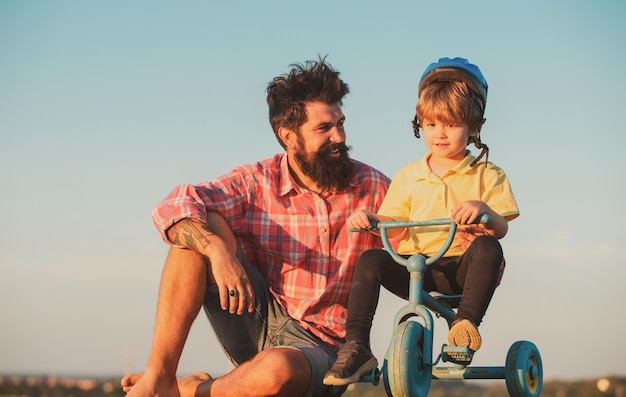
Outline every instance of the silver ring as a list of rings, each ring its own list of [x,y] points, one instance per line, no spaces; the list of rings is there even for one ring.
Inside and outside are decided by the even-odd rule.
[[[229,295],[232,297],[234,297],[238,295],[238,291],[234,289],[232,289],[229,291]]]

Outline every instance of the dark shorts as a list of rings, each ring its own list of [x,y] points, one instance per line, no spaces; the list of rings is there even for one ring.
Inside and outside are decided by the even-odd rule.
[[[312,375],[312,381],[304,397],[340,396],[346,388],[329,387],[323,384],[322,379],[336,359],[336,353],[333,348],[300,326],[298,322],[289,317],[282,307],[270,292],[268,284],[258,271],[238,251],[238,257],[244,266],[254,288],[256,300],[255,310],[251,313],[246,312],[241,315],[232,314],[220,308],[218,291],[215,285],[209,286],[204,302],[204,308],[218,340],[227,356],[235,366],[251,359],[258,353],[263,350],[279,347],[296,349],[305,355],[311,365]]]

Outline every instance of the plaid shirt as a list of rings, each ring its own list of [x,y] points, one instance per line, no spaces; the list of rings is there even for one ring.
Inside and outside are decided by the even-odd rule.
[[[207,211],[215,211],[226,219],[248,259],[267,278],[272,293],[291,317],[324,341],[337,346],[345,336],[345,323],[349,290],[357,258],[367,249],[381,247],[379,238],[371,233],[356,233],[347,231],[346,220],[354,210],[365,209],[376,212],[386,193],[389,180],[384,174],[362,163],[353,160],[358,172],[349,191],[324,197],[300,187],[291,177],[286,154],[280,154],[255,164],[238,167],[228,174],[211,181],[195,185],[180,185],[156,207],[153,213],[153,220],[164,240],[170,244],[165,233],[173,224],[185,218],[205,219]]]

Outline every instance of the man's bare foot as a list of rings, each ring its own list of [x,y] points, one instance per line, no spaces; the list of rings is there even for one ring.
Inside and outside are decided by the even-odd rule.
[[[139,381],[143,375],[144,374],[131,374],[123,377],[121,381],[121,384],[124,392],[128,393],[133,386]]]
[[[192,375],[177,379],[177,386],[176,390],[172,390],[171,386],[165,388],[165,390],[157,385],[153,387],[147,387],[147,381],[140,382],[143,378],[144,374],[133,374],[127,375],[122,378],[121,383],[124,392],[129,393],[133,390],[133,394],[127,394],[128,397],[135,396],[162,396],[179,395],[182,397],[193,397],[207,395],[210,388],[212,377],[208,374],[203,372],[199,372]]]
[[[192,375],[184,377],[178,379],[178,386],[180,391],[181,397],[196,397],[209,396],[210,388],[213,378],[209,374],[202,372],[198,372]]]
[[[176,397],[180,396],[176,378],[172,376],[172,379],[166,378],[154,378],[144,374],[132,374],[124,377],[121,381],[122,388],[127,397]]]

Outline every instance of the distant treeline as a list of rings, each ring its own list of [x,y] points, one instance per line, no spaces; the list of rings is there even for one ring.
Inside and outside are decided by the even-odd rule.
[[[67,377],[45,376],[1,375],[0,380],[0,397],[120,397],[124,395],[119,382],[121,377],[113,378]],[[602,379],[571,381],[552,381],[544,382],[541,397],[626,397],[626,377],[617,377],[613,376]],[[465,381],[433,380],[428,397],[509,397],[504,381],[481,381],[475,380]],[[342,397],[383,397],[387,395],[381,383],[376,387],[370,384],[358,383],[350,387]]]
[[[109,379],[85,377],[30,376],[4,375],[0,377],[0,397],[108,397],[117,397],[124,396],[120,383],[121,378]]]

